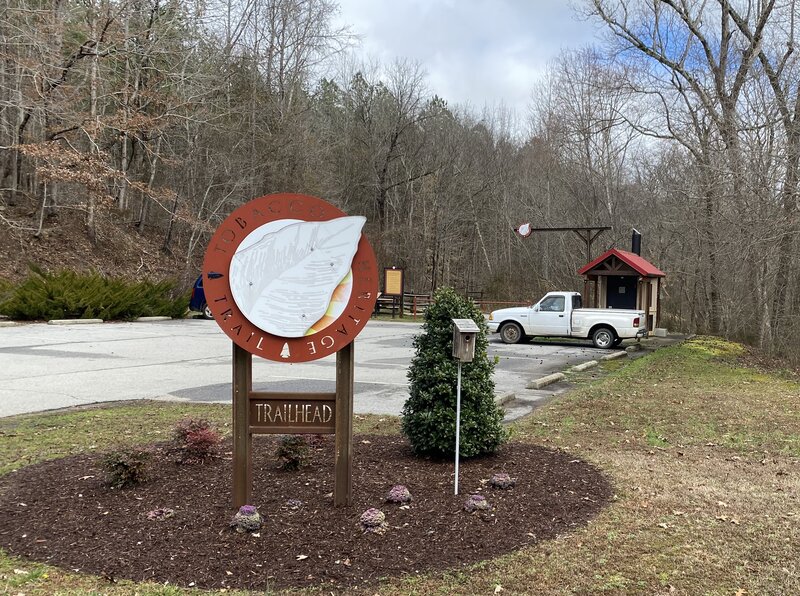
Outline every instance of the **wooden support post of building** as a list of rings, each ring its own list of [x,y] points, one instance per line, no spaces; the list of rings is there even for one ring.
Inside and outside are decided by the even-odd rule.
[[[352,505],[352,446],[353,424],[354,366],[354,342],[350,342],[336,353],[336,372],[335,459],[334,506],[339,507]]]
[[[657,278],[657,291],[656,289],[657,294],[656,311],[655,327],[657,327],[661,324],[660,319],[661,321],[661,278]],[[649,330],[652,332],[654,330]]]
[[[584,287],[582,295],[584,302],[587,302],[582,306],[585,308],[590,308],[596,306],[590,303],[592,298],[590,291],[590,282],[588,276],[584,281]]]
[[[233,377],[232,381],[233,427],[233,504],[236,509],[244,505],[251,504],[252,476],[251,451],[251,438],[249,414],[250,409],[249,398],[252,382],[252,354],[232,342],[233,348]]]

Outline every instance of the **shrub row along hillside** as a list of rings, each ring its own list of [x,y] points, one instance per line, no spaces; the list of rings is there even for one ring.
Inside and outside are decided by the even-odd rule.
[[[38,268],[32,267],[26,279],[17,286],[5,282],[0,285],[0,313],[17,320],[42,320],[76,318],[97,318],[105,320],[131,320],[141,316],[159,316],[182,317],[186,311],[188,300],[186,294],[179,291],[175,281],[131,281],[106,277],[96,272],[80,273],[72,271],[46,272]]]

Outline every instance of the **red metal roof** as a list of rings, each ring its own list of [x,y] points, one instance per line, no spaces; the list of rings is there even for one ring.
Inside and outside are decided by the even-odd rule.
[[[611,256],[615,256],[635,270],[642,276],[655,277],[664,277],[665,273],[663,272],[648,261],[640,256],[630,252],[612,248],[578,270],[578,275],[584,275],[592,269]]]

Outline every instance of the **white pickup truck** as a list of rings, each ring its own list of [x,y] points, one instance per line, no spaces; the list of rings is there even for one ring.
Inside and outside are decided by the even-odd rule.
[[[496,310],[489,315],[488,324],[490,331],[499,333],[503,342],[513,344],[536,336],[545,337],[566,337],[591,339],[596,348],[609,348],[619,345],[623,339],[643,337],[647,335],[644,311],[624,309],[607,309],[581,308],[581,294],[574,292],[549,292],[537,303],[528,307],[519,307]]]

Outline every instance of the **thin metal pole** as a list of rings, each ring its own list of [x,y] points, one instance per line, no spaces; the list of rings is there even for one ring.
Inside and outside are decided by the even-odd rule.
[[[460,423],[461,401],[461,368],[462,364],[460,359],[458,362],[457,389],[456,427],[455,467],[455,495],[458,495],[459,485],[459,464],[460,442]]]

